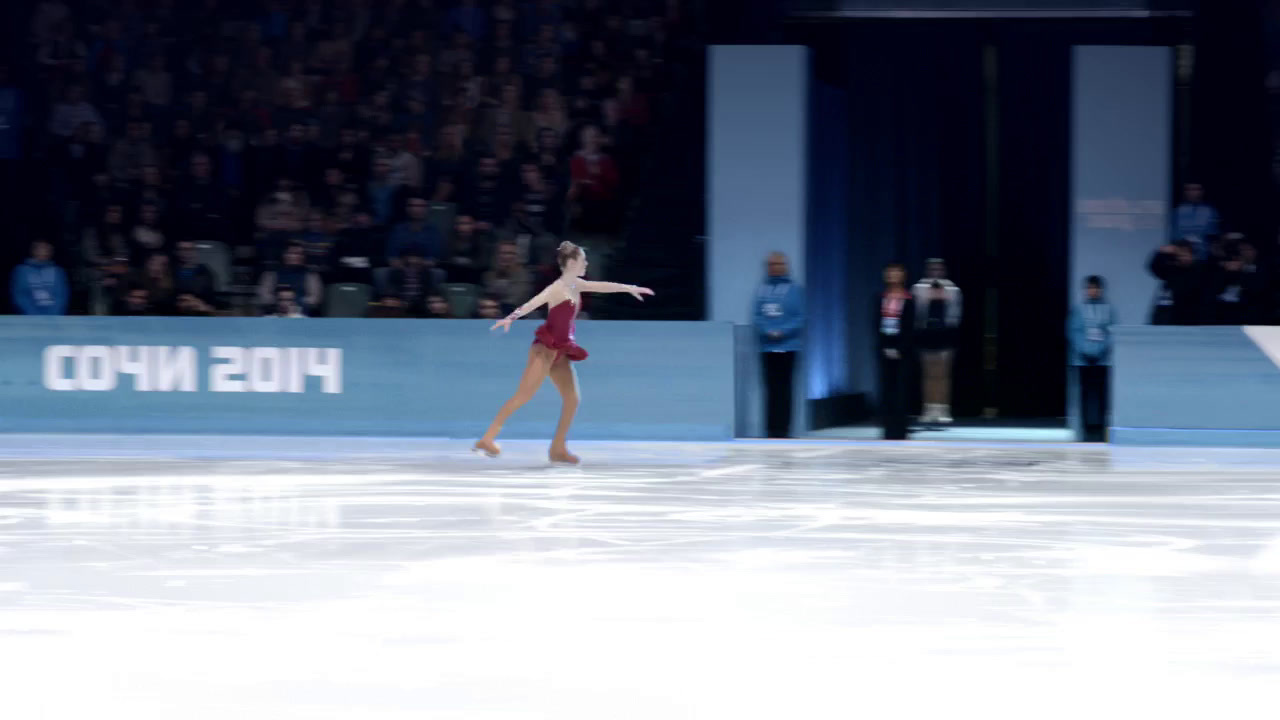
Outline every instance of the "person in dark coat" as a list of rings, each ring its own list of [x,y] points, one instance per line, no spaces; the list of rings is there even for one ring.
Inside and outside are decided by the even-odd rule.
[[[1197,325],[1203,322],[1206,288],[1206,272],[1204,264],[1197,262],[1191,242],[1181,240],[1163,247],[1155,253],[1149,265],[1151,273],[1163,282],[1152,313],[1151,325]]]
[[[914,349],[915,321],[915,302],[906,284],[905,268],[899,263],[888,265],[884,272],[885,289],[873,298],[879,369],[879,404],[884,440],[903,440],[907,438],[908,424],[908,384],[910,373],[908,362]]]
[[[1271,315],[1270,280],[1265,268],[1260,262],[1256,248],[1245,240],[1240,239],[1230,243],[1224,250],[1223,257],[1214,263],[1211,274],[1209,291],[1213,298],[1213,310],[1212,319],[1215,324],[1236,326],[1266,324]]]

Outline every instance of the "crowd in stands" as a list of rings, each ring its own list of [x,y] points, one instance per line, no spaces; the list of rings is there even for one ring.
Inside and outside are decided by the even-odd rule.
[[[566,237],[590,248],[596,278],[618,247],[635,180],[652,140],[651,102],[664,91],[664,48],[682,26],[681,0],[141,0],[134,2],[40,0],[30,20],[26,118],[37,152],[44,154],[47,218],[29,260],[12,272],[14,307],[23,313],[350,315],[393,317],[499,317],[555,274],[554,247]]]
[[[1151,258],[1148,269],[1162,283],[1149,320],[1157,325],[1221,325],[1280,324],[1280,292],[1276,285],[1277,275],[1253,242],[1238,232],[1224,232],[1219,212],[1206,201],[1203,187],[1195,182],[1184,186],[1182,202],[1177,206],[1171,219],[1173,242],[1158,249]]]

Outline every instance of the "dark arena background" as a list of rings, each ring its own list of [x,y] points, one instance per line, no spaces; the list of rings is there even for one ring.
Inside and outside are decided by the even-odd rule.
[[[8,313],[0,319],[0,714],[7,719],[473,720],[935,718],[971,712],[993,719],[1273,719],[1280,630],[1280,2],[1269,0],[16,0],[0,5],[0,287]]]

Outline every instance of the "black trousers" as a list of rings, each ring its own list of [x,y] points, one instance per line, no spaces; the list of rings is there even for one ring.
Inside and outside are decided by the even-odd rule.
[[[908,436],[908,372],[906,359],[890,359],[882,356],[879,365],[879,406],[884,440],[905,440]]]
[[[762,364],[765,381],[766,417],[767,436],[771,438],[789,438],[792,418],[793,374],[796,356],[796,352],[762,352]]]
[[[1105,430],[1107,422],[1108,405],[1109,373],[1110,367],[1106,365],[1081,365],[1079,369],[1079,381],[1081,396],[1081,414],[1085,442],[1101,442],[1105,440]]]

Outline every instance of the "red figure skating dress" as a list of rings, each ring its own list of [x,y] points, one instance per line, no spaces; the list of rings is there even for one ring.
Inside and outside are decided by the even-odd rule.
[[[569,299],[549,308],[546,320],[536,331],[534,341],[554,350],[559,354],[564,354],[570,361],[582,361],[588,357],[587,351],[576,344],[574,340],[574,323],[577,313],[577,304]]]

